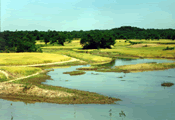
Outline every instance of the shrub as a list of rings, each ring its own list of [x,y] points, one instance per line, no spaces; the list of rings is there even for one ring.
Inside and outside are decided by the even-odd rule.
[[[80,43],[83,47],[83,49],[93,49],[106,48],[110,48],[112,47],[110,46],[115,44],[115,40],[112,34],[110,33],[106,33],[105,31],[105,33],[97,31],[91,31],[85,34],[84,35],[81,40]]]
[[[164,49],[162,50],[174,50],[174,47],[168,47],[168,46]]]

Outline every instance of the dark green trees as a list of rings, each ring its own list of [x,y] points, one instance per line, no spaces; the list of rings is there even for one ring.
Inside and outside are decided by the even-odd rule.
[[[64,46],[64,42],[66,41],[67,37],[64,33],[59,33],[57,37],[59,37],[56,39],[58,39],[57,43],[60,44]]]
[[[62,33],[58,33],[56,34],[52,37],[50,39],[50,44],[52,44],[56,43],[64,46],[64,41],[65,43],[67,38],[68,38],[66,34]]]
[[[50,40],[49,35],[47,33],[44,37],[44,41],[46,45],[47,45],[47,44]]]
[[[98,30],[94,31],[92,31],[85,33],[81,39],[80,43],[82,44],[84,50],[85,49],[93,49],[106,48],[110,48],[112,47],[110,46],[115,44],[115,39],[111,33],[109,32],[101,32]]]
[[[4,33],[0,32],[0,51],[4,51],[5,49],[6,42],[3,36],[3,34]]]
[[[6,51],[15,52],[42,52],[41,49],[35,46],[35,37],[33,37],[33,35],[27,32],[23,32],[19,31],[14,32],[4,31],[3,34],[3,38],[2,40],[1,38],[0,43],[3,43],[3,39],[5,40],[5,47]],[[4,47],[3,50],[4,52]]]

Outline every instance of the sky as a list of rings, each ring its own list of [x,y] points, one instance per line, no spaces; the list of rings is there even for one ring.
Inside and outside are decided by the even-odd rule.
[[[54,30],[59,31],[71,31],[76,30],[74,31],[85,30],[93,30],[97,29],[102,30],[110,29],[114,28],[118,28],[122,26],[130,26],[142,28],[147,29],[151,28],[158,29],[166,29],[170,28],[175,29],[175,0],[115,0],[1,0],[1,31],[7,30],[12,31],[19,30],[17,31],[24,30],[31,31],[35,30],[42,31]]]

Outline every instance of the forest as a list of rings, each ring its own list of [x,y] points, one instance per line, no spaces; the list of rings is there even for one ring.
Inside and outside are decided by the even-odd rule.
[[[54,43],[56,43],[64,46],[65,41],[66,42],[71,42],[71,40],[77,39],[81,38],[80,44],[82,45],[84,49],[91,49],[106,48],[110,48],[110,46],[115,44],[115,40],[118,39],[124,39],[128,40],[129,39],[134,39],[139,40],[141,39],[150,40],[157,39],[155,40],[164,39],[168,39],[175,40],[175,30],[173,29],[147,29],[129,26],[123,26],[119,28],[113,28],[109,30],[98,30],[98,29],[86,31],[81,30],[79,31],[54,31],[56,30],[50,31],[52,30],[44,31],[40,31],[36,30],[32,31],[7,31],[9,30],[0,33],[0,52],[42,52],[41,48],[40,47],[35,45],[37,39],[38,40],[43,40],[46,44],[49,42],[54,45]]]

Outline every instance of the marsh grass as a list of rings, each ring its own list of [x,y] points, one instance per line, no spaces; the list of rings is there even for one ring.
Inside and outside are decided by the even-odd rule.
[[[48,63],[55,62],[66,61],[71,59],[72,58],[61,55],[57,54],[41,53],[31,53],[25,52],[23,53],[0,53],[0,65],[29,65],[33,64]]]
[[[112,68],[104,66],[99,66],[87,67],[77,68],[77,70],[91,71],[102,72],[122,72],[126,73],[133,72],[139,72],[148,71],[159,70],[163,70],[173,68],[175,68],[175,62],[173,63],[159,63],[153,62],[151,63],[144,63],[131,65],[115,66],[115,68]]]
[[[171,87],[173,84],[174,86],[174,83],[168,82],[164,82],[160,85],[162,86]]]
[[[117,66],[115,68],[123,70],[126,70],[132,72],[148,71],[153,70],[162,70],[166,69],[175,68],[175,62],[173,63],[146,63],[131,65]]]
[[[75,75],[81,75],[86,73],[83,71],[72,71],[70,72],[63,72],[63,74],[68,74],[72,76]]]

